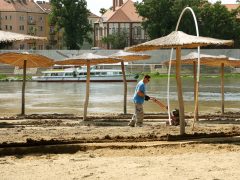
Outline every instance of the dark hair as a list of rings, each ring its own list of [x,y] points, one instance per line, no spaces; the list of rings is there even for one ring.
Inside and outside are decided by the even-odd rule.
[[[144,78],[150,79],[151,77],[149,75],[145,75]]]

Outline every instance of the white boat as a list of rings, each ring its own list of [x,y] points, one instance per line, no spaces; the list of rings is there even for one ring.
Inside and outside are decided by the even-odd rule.
[[[33,76],[32,79],[33,81],[42,82],[85,82],[86,80],[87,75],[87,71],[86,67],[80,67],[76,68],[56,69],[47,70],[42,72],[43,76]],[[90,81],[93,82],[123,82],[122,70],[110,69],[99,69],[94,66],[92,66],[90,72]],[[136,82],[137,78],[135,74],[129,75],[127,73],[126,78],[127,82]]]

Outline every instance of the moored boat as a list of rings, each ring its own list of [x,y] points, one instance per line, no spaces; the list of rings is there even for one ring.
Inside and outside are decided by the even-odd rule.
[[[72,67],[74,68],[59,69],[55,69],[47,70],[42,72],[43,76],[33,76],[32,79],[33,81],[42,82],[84,82],[86,81],[87,73],[87,69],[84,67],[76,67],[78,68]],[[93,82],[123,82],[123,80],[122,71],[117,69],[98,69],[94,66],[92,66],[90,72],[90,81]],[[137,81],[137,77],[133,74],[127,74],[126,77],[127,82],[135,82]]]

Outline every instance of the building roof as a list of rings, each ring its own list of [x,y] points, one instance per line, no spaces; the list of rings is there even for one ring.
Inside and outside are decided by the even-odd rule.
[[[239,4],[222,4],[230,11],[236,9],[239,7]]]
[[[136,11],[136,7],[135,9],[134,2],[131,0],[125,0],[125,1],[122,6],[118,7],[117,6],[115,11],[114,11],[111,9],[107,10],[107,12],[101,16],[102,21],[105,22],[142,22],[142,18],[143,19]],[[98,20],[97,22],[99,22]]]
[[[0,11],[7,11],[12,12],[16,11],[21,12],[29,12],[40,13],[44,13],[44,11],[40,8],[39,7],[34,1],[30,0],[20,0],[22,1],[16,0],[0,0]]]
[[[4,0],[0,0],[0,11],[15,11],[15,9],[12,3],[11,2],[11,1]]]
[[[49,13],[51,12],[51,4],[49,2],[43,1],[36,1],[36,2],[44,12]]]
[[[229,10],[227,11],[231,11],[237,9],[240,5],[240,4],[224,4],[224,6]],[[240,19],[240,15],[238,13],[237,18],[238,19]]]
[[[89,17],[94,18],[98,18],[100,17],[95,14],[91,12],[90,11],[90,16]]]

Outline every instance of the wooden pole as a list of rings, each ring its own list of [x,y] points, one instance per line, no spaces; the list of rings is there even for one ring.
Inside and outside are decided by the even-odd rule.
[[[194,113],[194,121],[198,121],[198,100],[197,95],[198,97],[197,89],[198,91],[197,87],[198,89],[197,78],[197,66],[196,61],[193,61],[193,66],[194,82],[194,102],[195,106]]]
[[[21,115],[25,115],[25,93],[26,79],[26,72],[27,60],[24,60],[23,69],[23,76],[22,91],[22,104]]]
[[[184,108],[184,104],[182,90],[181,73],[181,49],[182,48],[178,47],[176,49],[176,78],[178,94],[179,109],[180,127],[180,135],[186,134],[185,133],[185,121]]]
[[[222,116],[224,113],[224,63],[221,63],[221,95],[222,97],[221,108]]]
[[[122,72],[124,87],[124,107],[123,108],[124,114],[127,114],[127,84],[125,70],[124,63],[122,60],[121,65]]]
[[[89,99],[89,91],[90,87],[89,89],[90,79],[90,62],[88,59],[87,64],[87,72],[86,87],[86,95],[84,105],[84,109],[83,120],[86,120],[87,116],[87,111]]]

